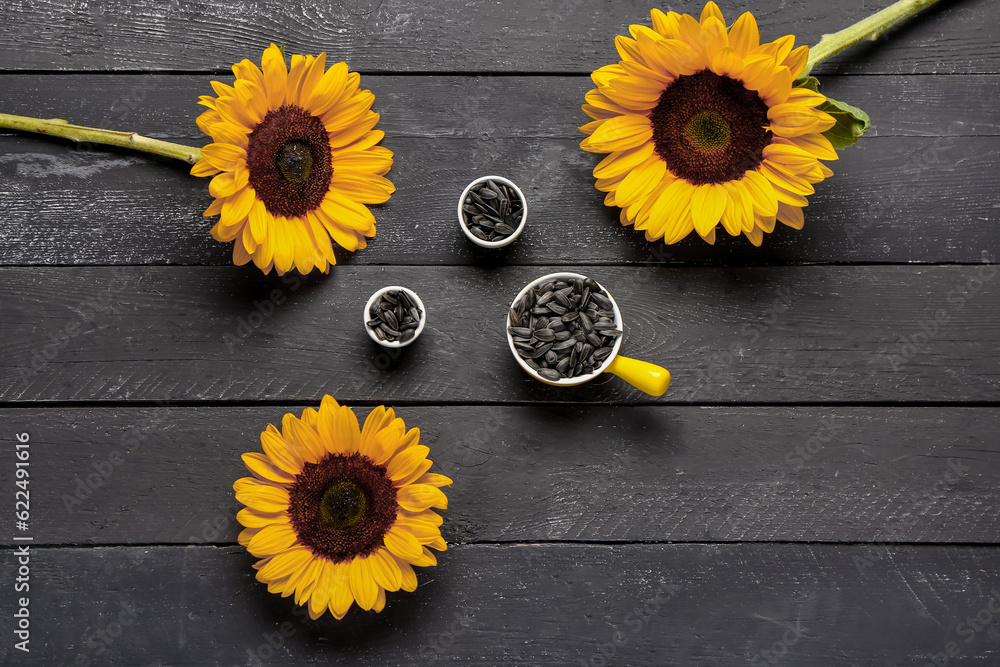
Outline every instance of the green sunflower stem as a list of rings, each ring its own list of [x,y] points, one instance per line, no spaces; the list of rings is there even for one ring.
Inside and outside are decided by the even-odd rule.
[[[816,65],[838,53],[862,41],[873,40],[893,26],[932,5],[939,0],[900,0],[881,11],[849,27],[832,34],[825,34],[820,42],[810,48],[809,59],[802,76],[808,75]]]
[[[44,119],[0,113],[0,128],[6,128],[32,132],[65,138],[77,142],[86,142],[117,146],[147,152],[180,160],[190,164],[196,163],[202,156],[200,148],[167,142],[142,136],[132,132],[116,131],[73,125],[62,119]]]

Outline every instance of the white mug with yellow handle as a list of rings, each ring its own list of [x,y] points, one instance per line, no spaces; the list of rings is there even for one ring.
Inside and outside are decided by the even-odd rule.
[[[550,380],[543,377],[521,357],[510,332],[511,320],[508,312],[505,330],[507,341],[513,355],[520,366],[530,375],[541,382],[555,386],[575,386],[591,380],[606,372],[614,374],[647,394],[658,397],[665,393],[670,383],[670,373],[666,369],[651,363],[618,355],[624,336],[617,336],[610,355],[591,373],[569,378]],[[561,272],[543,276],[531,282],[521,290],[511,303],[512,310],[531,289],[550,281],[579,279],[587,281],[588,277],[577,273]],[[598,284],[612,305],[614,313],[614,323],[617,329],[624,331],[621,312],[610,292]]]

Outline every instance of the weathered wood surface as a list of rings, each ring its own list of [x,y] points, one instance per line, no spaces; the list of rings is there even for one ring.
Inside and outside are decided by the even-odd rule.
[[[996,543],[1000,534],[1000,474],[999,411],[992,408],[959,408],[509,407],[400,407],[396,414],[419,429],[437,470],[453,478],[443,532],[449,543],[547,541],[790,541],[827,542]],[[250,408],[161,406],[144,408],[0,409],[0,420],[9,431],[30,433],[32,457],[32,532],[35,544],[235,544],[238,531],[232,481],[247,474],[239,456],[246,451],[260,451],[259,435],[268,423],[280,424],[284,412],[301,412],[301,406],[262,406]],[[13,488],[13,470],[0,468],[0,486]],[[355,408],[362,420],[369,408]]]
[[[641,234],[620,226],[616,209],[606,208],[590,173],[598,158],[579,150],[576,125],[584,119],[578,109],[587,81],[580,78],[368,77],[382,110],[387,145],[397,153],[391,177],[399,189],[389,203],[376,209],[380,233],[365,251],[341,254],[342,262],[354,264],[468,264],[486,261],[516,264],[577,263],[628,263],[981,262],[983,251],[1000,256],[995,211],[1000,204],[995,175],[1000,166],[997,116],[991,106],[1000,91],[1000,77],[928,77],[831,77],[830,93],[863,106],[877,119],[873,133],[832,164],[836,176],[819,185],[807,211],[807,228],[798,232],[780,225],[760,249],[721,232],[714,248],[694,237],[672,247],[646,242]],[[6,211],[0,223],[0,263],[9,265],[90,264],[231,264],[231,244],[218,244],[206,234],[211,223],[200,216],[210,202],[206,180],[190,177],[182,164],[115,150],[10,134],[0,137],[0,202]],[[56,84],[42,85],[34,78],[14,76],[15,112],[72,118],[76,122],[128,128],[158,137],[201,144],[194,122],[197,95],[207,90],[207,77],[58,75]],[[466,241],[455,222],[454,203],[465,184],[485,172],[501,172],[518,182],[529,198],[531,212],[526,235],[505,252],[482,251]],[[520,100],[542,99],[550,114],[524,114]],[[31,109],[31,101],[40,98],[43,106]]]
[[[323,51],[361,71],[466,72],[587,72],[616,59],[612,38],[633,23],[650,24],[648,0],[507,0],[501,3],[486,0],[429,2],[418,0],[357,0],[346,2],[264,0],[235,6],[213,2],[184,3],[177,0],[104,0],[70,5],[50,1],[6,3],[4,32],[0,32],[0,70],[131,70],[218,71],[246,57],[257,57],[270,42],[284,43],[293,52],[309,53]],[[962,0],[940,4],[871,46],[858,47],[823,68],[853,73],[998,73],[1000,57],[995,47],[995,27],[1000,19],[1000,6],[991,0]],[[801,44],[815,44],[823,33],[839,30],[890,4],[891,0],[792,1],[779,3],[721,3],[730,20],[746,9],[753,11],[767,40],[793,32]],[[684,0],[663,8],[698,14],[705,3],[700,0]]]
[[[994,666],[1000,662],[1000,622],[987,597],[999,589],[1000,280],[996,279],[1000,97],[999,3],[992,0],[945,1],[875,43],[860,45],[820,67],[825,93],[868,110],[873,131],[832,165],[837,174],[817,189],[802,232],[781,228],[759,249],[721,235],[714,249],[696,240],[668,248],[620,226],[591,183],[596,158],[579,150],[580,104],[592,69],[617,59],[612,37],[648,20],[649,2],[596,0],[219,2],[9,1],[0,10],[0,110],[122,129],[196,145],[204,141],[193,122],[211,79],[229,80],[228,66],[274,42],[348,62],[375,94],[399,192],[376,212],[380,233],[365,252],[342,254],[332,276],[282,280],[230,265],[229,247],[208,238],[207,183],[166,160],[0,130],[0,419],[6,440],[25,430],[32,438],[31,654],[12,649],[16,556],[10,534],[0,536],[0,663],[31,665],[434,665],[839,665]],[[244,473],[238,454],[256,448],[260,428],[326,393],[366,411],[385,402],[422,431],[438,470],[455,478],[443,531],[450,545],[437,568],[421,571],[419,593],[390,595],[386,612],[311,623],[253,579],[252,559],[237,545],[232,481]],[[611,376],[559,392],[524,376],[504,348],[500,323],[510,298],[531,278],[578,267],[610,288],[628,318],[623,352],[671,368],[675,386],[661,399],[650,399]],[[453,201],[467,182],[486,171],[510,175],[529,194],[532,218],[523,239],[502,254],[476,252],[456,230]],[[793,31],[804,44],[888,5],[891,0],[758,2],[721,6],[730,18],[751,9],[769,39]],[[372,345],[360,327],[361,306],[374,288],[407,283],[421,294],[431,313],[425,337],[397,358]],[[698,13],[704,1],[686,1],[663,8]],[[12,492],[12,464],[0,467],[0,485]],[[136,605],[136,617],[117,627],[123,604]]]
[[[339,624],[328,616],[314,623],[300,614],[290,599],[278,599],[253,579],[252,560],[242,548],[183,547],[35,549],[31,557],[33,580],[47,582],[33,597],[32,617],[36,634],[31,653],[16,655],[8,640],[0,648],[5,663],[24,665],[72,665],[79,655],[95,664],[158,665],[525,665],[709,665],[716,667],[780,664],[810,667],[931,664],[932,655],[943,654],[949,667],[990,667],[998,663],[997,598],[1000,553],[996,548],[770,544],[706,545],[561,545],[461,545],[441,554],[438,567],[418,572],[418,592],[391,594],[381,615],[352,610]],[[11,608],[12,589],[7,585],[0,594],[6,608]],[[8,579],[13,569],[6,558],[1,570]]]
[[[1000,200],[995,178],[1000,165],[1000,137],[888,137],[863,140],[834,164],[835,176],[819,185],[807,211],[806,229],[797,232],[780,224],[758,249],[743,237],[730,237],[720,228],[714,247],[694,236],[675,246],[647,242],[641,234],[620,225],[617,208],[606,208],[590,174],[596,160],[568,139],[505,139],[485,142],[469,139],[396,139],[387,143],[397,154],[391,177],[399,190],[387,204],[374,208],[379,233],[366,249],[353,254],[340,252],[340,265],[575,264],[732,264],[873,262],[974,263],[1000,255],[996,213]],[[185,168],[124,153],[75,152],[64,147],[20,138],[0,142],[7,151],[1,169],[0,197],[5,209],[0,231],[3,264],[158,264],[231,265],[231,244],[216,243],[207,233],[213,223],[200,215],[211,202],[207,181],[187,176]],[[478,176],[499,171],[521,185],[531,206],[525,234],[504,252],[479,250],[464,238],[455,219],[455,205],[464,185]]]
[[[311,401],[326,392],[348,401],[443,403],[580,402],[739,402],[743,403],[869,401],[997,402],[1000,397],[1000,268],[986,265],[941,267],[865,266],[738,268],[580,267],[614,294],[626,319],[622,353],[669,367],[675,384],[662,399],[651,399],[610,374],[576,387],[556,388],[539,383],[520,370],[505,343],[503,330],[507,307],[522,286],[540,275],[574,267],[345,267],[310,280],[265,278],[245,268],[180,267],[4,268],[0,272],[6,295],[0,313],[2,364],[0,401],[137,401],[142,400]],[[392,356],[370,341],[361,323],[363,306],[372,292],[387,284],[404,284],[423,296],[429,319],[420,341]]]
[[[387,144],[394,138],[460,138],[484,140],[507,138],[583,138],[577,127],[590,119],[579,109],[593,83],[587,76],[455,75],[402,76],[387,74],[365,74],[361,84],[376,95],[374,109],[381,114],[378,128],[386,132]],[[200,143],[207,140],[193,121],[204,108],[196,103],[200,95],[213,94],[210,81],[233,82],[231,72],[216,74],[51,74],[45,75],[6,73],[2,74],[3,112],[42,117],[60,117],[79,124],[130,130],[171,141]],[[873,119],[868,136],[995,136],[1000,134],[1000,120],[993,102],[1000,94],[1000,75],[946,75],[822,76],[822,92],[865,109]],[[526,99],[536,102],[545,112],[524,106]]]

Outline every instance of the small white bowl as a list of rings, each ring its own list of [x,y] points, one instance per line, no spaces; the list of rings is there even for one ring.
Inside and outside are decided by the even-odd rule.
[[[528,214],[528,208],[525,196],[518,186],[508,179],[494,175],[488,175],[474,180],[463,190],[457,206],[457,214],[460,227],[465,236],[475,244],[485,248],[498,248],[506,246],[514,242],[524,230]],[[469,230],[464,220],[463,207],[466,199],[473,188],[487,181],[492,180],[513,189],[522,202],[523,212],[520,223],[511,235],[499,241],[485,241],[474,236]]]
[[[381,346],[388,348],[401,348],[412,344],[421,334],[426,324],[427,312],[423,303],[416,293],[406,287],[398,286],[387,286],[376,291],[368,300],[364,308],[362,323],[370,338]],[[421,311],[421,318],[412,338],[405,342],[381,340],[367,324],[371,317],[369,313],[372,306],[384,293],[392,290],[404,292],[407,296]]]

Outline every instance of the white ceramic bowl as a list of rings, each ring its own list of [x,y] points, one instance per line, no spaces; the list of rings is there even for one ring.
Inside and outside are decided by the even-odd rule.
[[[389,348],[401,348],[412,344],[421,334],[426,324],[427,314],[425,306],[416,293],[406,287],[398,286],[387,286],[376,291],[368,300],[364,308],[362,323],[370,338],[381,346]],[[405,342],[400,342],[381,340],[367,324],[371,317],[369,313],[371,307],[384,293],[392,290],[404,292],[407,296],[421,311],[421,318],[412,338]]]
[[[474,180],[464,189],[458,202],[457,211],[458,220],[461,230],[470,241],[484,248],[499,248],[513,243],[524,230],[528,215],[528,205],[524,195],[517,185],[508,179],[494,175],[488,175]],[[473,188],[487,181],[492,180],[497,183],[505,185],[515,191],[520,199],[523,207],[523,213],[520,223],[511,235],[499,241],[485,241],[474,236],[469,230],[465,222],[463,211],[464,202]]]
[[[544,378],[526,363],[524,359],[518,353],[508,329],[511,325],[509,310],[506,319],[505,333],[509,347],[517,363],[530,375],[541,382],[555,386],[573,386],[585,383],[601,375],[617,356],[624,336],[617,336],[611,354],[597,367],[593,373],[570,378],[565,378],[553,381]],[[576,273],[563,272],[545,275],[531,282],[521,290],[511,303],[511,308],[531,289],[546,282],[557,280],[578,279],[585,279],[589,277]],[[619,307],[608,290],[598,283],[612,304],[615,316],[614,323],[619,330],[623,330],[622,316]]]

